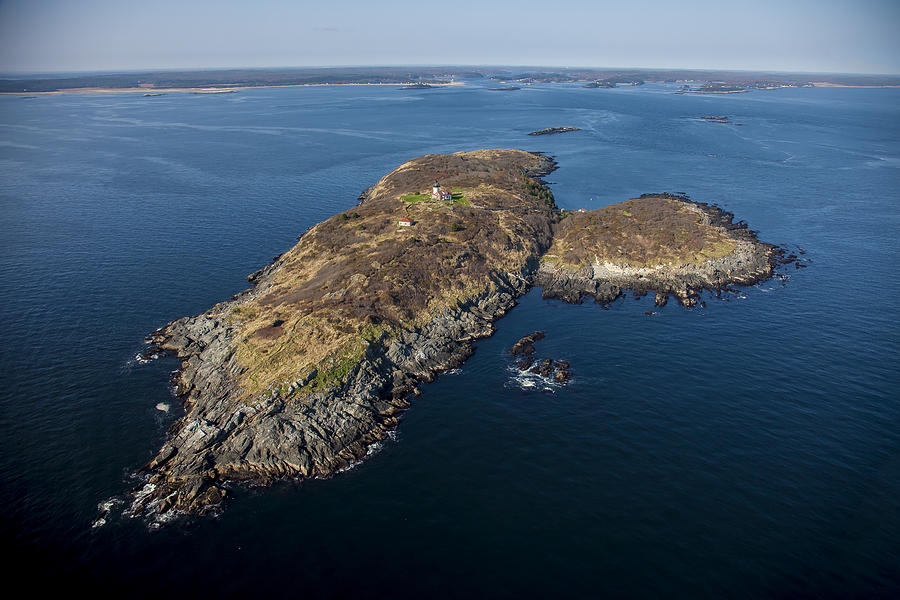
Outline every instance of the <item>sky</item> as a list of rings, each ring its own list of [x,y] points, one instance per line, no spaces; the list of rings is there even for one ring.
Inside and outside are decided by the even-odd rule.
[[[582,67],[735,69],[742,70],[900,74],[900,0],[487,0],[244,0],[0,0],[0,73],[212,68],[363,65],[532,65]]]

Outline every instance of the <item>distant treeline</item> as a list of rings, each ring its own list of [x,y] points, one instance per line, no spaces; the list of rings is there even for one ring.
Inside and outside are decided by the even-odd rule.
[[[465,71],[425,70],[414,70],[398,68],[330,68],[326,69],[232,69],[226,70],[89,74],[60,77],[34,77],[14,79],[0,79],[0,92],[42,92],[76,88],[133,88],[142,86],[162,88],[186,88],[247,87],[281,85],[325,84],[354,83],[358,84],[381,83],[405,84],[410,82],[441,83],[452,77],[464,78],[483,77],[481,73]]]

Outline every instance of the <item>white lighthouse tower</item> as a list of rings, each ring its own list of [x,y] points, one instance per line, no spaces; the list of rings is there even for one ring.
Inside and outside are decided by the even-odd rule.
[[[432,195],[432,199],[439,200],[440,198],[440,186],[439,182],[435,179],[433,186]]]

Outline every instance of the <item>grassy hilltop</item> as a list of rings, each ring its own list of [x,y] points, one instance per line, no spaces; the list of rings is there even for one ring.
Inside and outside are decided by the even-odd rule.
[[[530,175],[546,172],[552,163],[544,157],[517,150],[484,150],[445,156],[429,155],[404,163],[367,191],[364,202],[311,228],[290,251],[284,254],[253,300],[224,308],[225,317],[234,329],[235,355],[244,370],[238,381],[249,400],[274,384],[287,386],[299,379],[307,379],[306,392],[334,385],[359,361],[369,344],[383,335],[423,325],[442,309],[462,303],[493,286],[494,272],[517,272],[543,252],[551,241],[551,225],[558,216],[549,190]],[[452,203],[429,199],[433,180],[454,191]],[[412,219],[412,226],[400,227],[400,218]]]
[[[584,213],[575,213],[562,223],[544,260],[575,267],[588,265],[595,261],[605,262],[639,268],[676,264],[701,263],[706,260],[724,257],[733,252],[738,243],[719,227],[714,226],[707,215],[692,204],[662,196],[648,195]]]

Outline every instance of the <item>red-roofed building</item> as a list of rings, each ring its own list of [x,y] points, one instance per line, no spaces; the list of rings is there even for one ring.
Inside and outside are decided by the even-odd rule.
[[[398,222],[398,226],[403,226],[407,227],[412,225],[413,223],[412,219],[406,218],[400,218]]]
[[[435,200],[440,200],[450,202],[452,203],[452,194],[450,191],[441,189],[439,182],[435,179],[433,186],[431,198]]]

